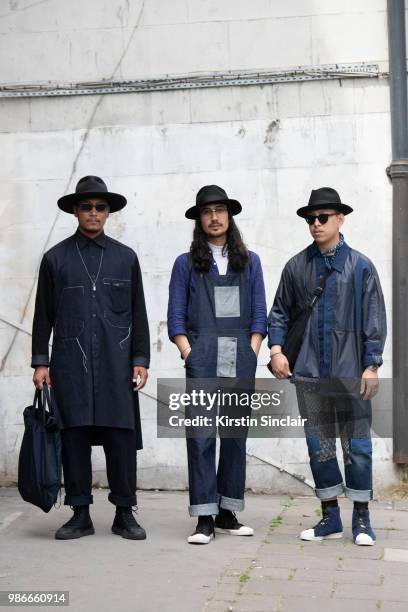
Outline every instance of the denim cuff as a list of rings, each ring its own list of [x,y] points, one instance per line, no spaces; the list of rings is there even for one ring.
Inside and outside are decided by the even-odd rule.
[[[342,495],[344,491],[344,487],[343,483],[339,483],[330,487],[322,489],[315,488],[315,493],[318,498],[323,501]]]
[[[254,324],[251,328],[250,332],[251,334],[258,333],[262,335],[262,338],[265,338],[267,334],[266,329],[263,327],[262,327],[259,325]]]
[[[217,503],[212,503],[193,505],[189,505],[189,514],[191,517],[204,516],[213,515],[217,515],[219,511],[219,507]]]
[[[188,334],[186,328],[181,326],[177,326],[173,328],[170,328],[168,331],[169,338],[174,344],[174,337],[177,335],[183,335],[188,336]]]
[[[351,489],[346,486],[345,489],[345,496],[349,499],[353,501],[360,502],[367,502],[373,500],[373,490],[359,490]]]
[[[91,495],[65,495],[64,501],[64,505],[73,506],[81,506],[88,505],[93,503],[93,496]]]
[[[273,329],[274,328],[270,328],[268,332],[268,348],[270,348],[274,345],[278,345],[283,346],[286,337],[287,331],[282,329],[277,328]]]
[[[219,498],[219,507],[234,512],[239,512],[244,510],[245,504],[244,499],[236,499],[227,497],[220,495]]]

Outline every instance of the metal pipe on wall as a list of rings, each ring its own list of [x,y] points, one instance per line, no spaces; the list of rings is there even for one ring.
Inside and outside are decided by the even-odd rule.
[[[392,278],[393,286],[392,295],[393,311],[393,457],[395,463],[408,464],[408,134],[407,91],[406,39],[405,24],[405,0],[387,0],[390,91],[391,125],[392,141],[392,161],[387,171],[392,182],[393,196],[393,266]]]

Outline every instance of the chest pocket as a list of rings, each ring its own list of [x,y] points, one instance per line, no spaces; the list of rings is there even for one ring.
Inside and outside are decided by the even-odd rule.
[[[104,278],[103,283],[108,292],[111,310],[116,313],[121,313],[131,311],[131,280],[108,278]]]
[[[234,317],[240,317],[240,301],[239,286],[214,286],[214,295],[216,318]]]

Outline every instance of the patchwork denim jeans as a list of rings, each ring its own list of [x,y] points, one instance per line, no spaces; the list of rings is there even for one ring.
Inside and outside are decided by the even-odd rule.
[[[315,493],[319,499],[326,500],[345,493],[346,497],[354,501],[365,502],[372,499],[372,443],[370,430],[372,419],[372,411],[371,402],[347,396],[325,396],[313,391],[297,386],[297,396],[300,415],[307,420],[304,427],[311,468],[315,484]],[[336,454],[336,437],[340,437],[343,454],[345,483],[339,467]]]

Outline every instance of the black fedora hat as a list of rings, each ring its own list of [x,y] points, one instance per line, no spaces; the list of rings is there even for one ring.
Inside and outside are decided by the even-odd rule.
[[[58,203],[59,208],[65,212],[73,214],[74,212],[74,205],[76,205],[82,200],[89,198],[102,198],[108,202],[110,207],[110,212],[116,212],[125,207],[127,202],[125,197],[119,194],[109,192],[105,183],[100,177],[94,176],[85,176],[77,182],[75,193],[66,195],[60,198],[57,203]]]
[[[304,218],[312,211],[327,208],[335,210],[346,215],[354,211],[350,206],[349,206],[341,202],[339,194],[333,188],[323,187],[312,191],[309,200],[308,205],[302,207],[297,210],[297,215]]]
[[[185,214],[185,217],[189,219],[199,219],[199,208],[204,205],[218,203],[224,203],[226,204],[231,215],[235,215],[240,213],[242,209],[241,205],[237,200],[229,199],[224,189],[216,185],[209,185],[201,187],[196,196],[196,204],[188,209]]]

